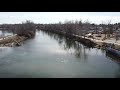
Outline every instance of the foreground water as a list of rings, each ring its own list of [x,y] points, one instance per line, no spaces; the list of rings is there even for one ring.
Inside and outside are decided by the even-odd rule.
[[[116,60],[116,58],[113,58],[109,55],[106,56],[106,54],[104,50],[101,50],[93,48],[88,48],[85,46],[77,42],[61,36],[56,34],[48,33],[41,31],[40,31],[36,33],[36,37],[33,39],[25,41],[23,46],[10,48],[0,48],[0,77],[3,78],[3,77],[8,78],[56,78],[113,78],[120,77],[120,67],[119,60]]]

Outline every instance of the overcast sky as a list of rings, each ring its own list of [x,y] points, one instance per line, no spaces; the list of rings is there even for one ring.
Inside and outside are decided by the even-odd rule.
[[[31,20],[35,23],[56,23],[60,21],[63,22],[66,20],[80,20],[84,21],[88,19],[91,23],[98,23],[96,24],[102,23],[102,20],[105,24],[106,23],[110,20],[111,20],[111,23],[115,23],[120,22],[120,12],[0,12],[0,24],[11,23],[11,24],[16,23],[21,23],[22,21]]]

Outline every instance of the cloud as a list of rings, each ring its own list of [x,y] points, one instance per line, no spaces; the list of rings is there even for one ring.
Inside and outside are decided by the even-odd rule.
[[[120,22],[120,13],[118,12],[0,12],[0,23],[19,23],[26,20],[31,20],[36,23],[56,23],[60,21],[63,22],[66,20],[80,20],[84,21],[88,19],[90,22],[99,24],[100,23],[103,21],[107,23],[108,20],[112,20],[112,23]]]

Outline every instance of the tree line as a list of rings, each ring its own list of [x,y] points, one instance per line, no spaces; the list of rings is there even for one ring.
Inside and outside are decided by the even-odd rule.
[[[19,24],[4,24],[0,26],[3,28],[8,28],[4,30],[5,29],[1,29],[5,31],[5,30],[11,32],[13,32],[13,34],[16,34],[20,36],[24,36],[30,38],[31,38],[35,36],[36,29],[35,25],[32,21],[28,20],[26,20],[26,21]]]
[[[66,21],[63,23],[60,22],[55,24],[44,24],[44,30],[58,33],[61,32],[65,32],[67,34],[72,34],[85,36],[88,32],[89,33],[90,30],[94,30],[93,33],[99,33],[100,29],[104,35],[105,33],[105,36],[110,37],[111,34],[112,36],[114,32],[115,33],[120,27],[120,23],[111,24],[111,21],[107,21],[109,22],[105,24],[102,22],[102,24],[96,25],[98,24],[91,23],[88,21],[82,22],[81,20],[79,21],[75,20],[77,21]]]
[[[0,27],[7,28],[8,28],[7,31],[10,31],[21,36],[24,35],[22,36],[30,37],[35,36],[36,29],[41,29],[41,27],[42,26],[44,26],[44,28],[42,28],[43,29],[47,31],[58,33],[65,32],[63,33],[69,34],[82,35],[82,36],[86,35],[89,31],[93,29],[94,31],[94,33],[98,33],[100,29],[101,26],[102,29],[104,34],[108,36],[113,35],[114,31],[118,30],[120,27],[120,23],[111,24],[111,21],[110,21],[106,24],[105,25],[102,21],[102,23],[98,25],[93,23],[90,23],[88,20],[84,22],[81,21],[83,20],[67,21],[63,22],[63,23],[61,22],[53,24],[36,24],[29,20],[26,20],[28,21],[18,24],[4,24],[0,25]]]

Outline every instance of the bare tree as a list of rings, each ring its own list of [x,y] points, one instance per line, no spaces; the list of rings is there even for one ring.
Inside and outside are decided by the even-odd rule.
[[[107,32],[109,33],[107,33],[109,38],[111,34],[112,36],[113,34],[113,25],[111,24],[111,20],[108,20],[108,26],[107,24],[108,30]]]
[[[102,25],[103,32],[105,35],[104,39],[106,39],[106,36],[107,32],[105,23],[102,21],[101,27]]]
[[[24,22],[21,24],[14,25],[14,30],[15,30],[17,35],[22,36],[24,36],[30,38],[35,36],[35,33],[36,31],[34,23],[28,20],[25,22]]]

